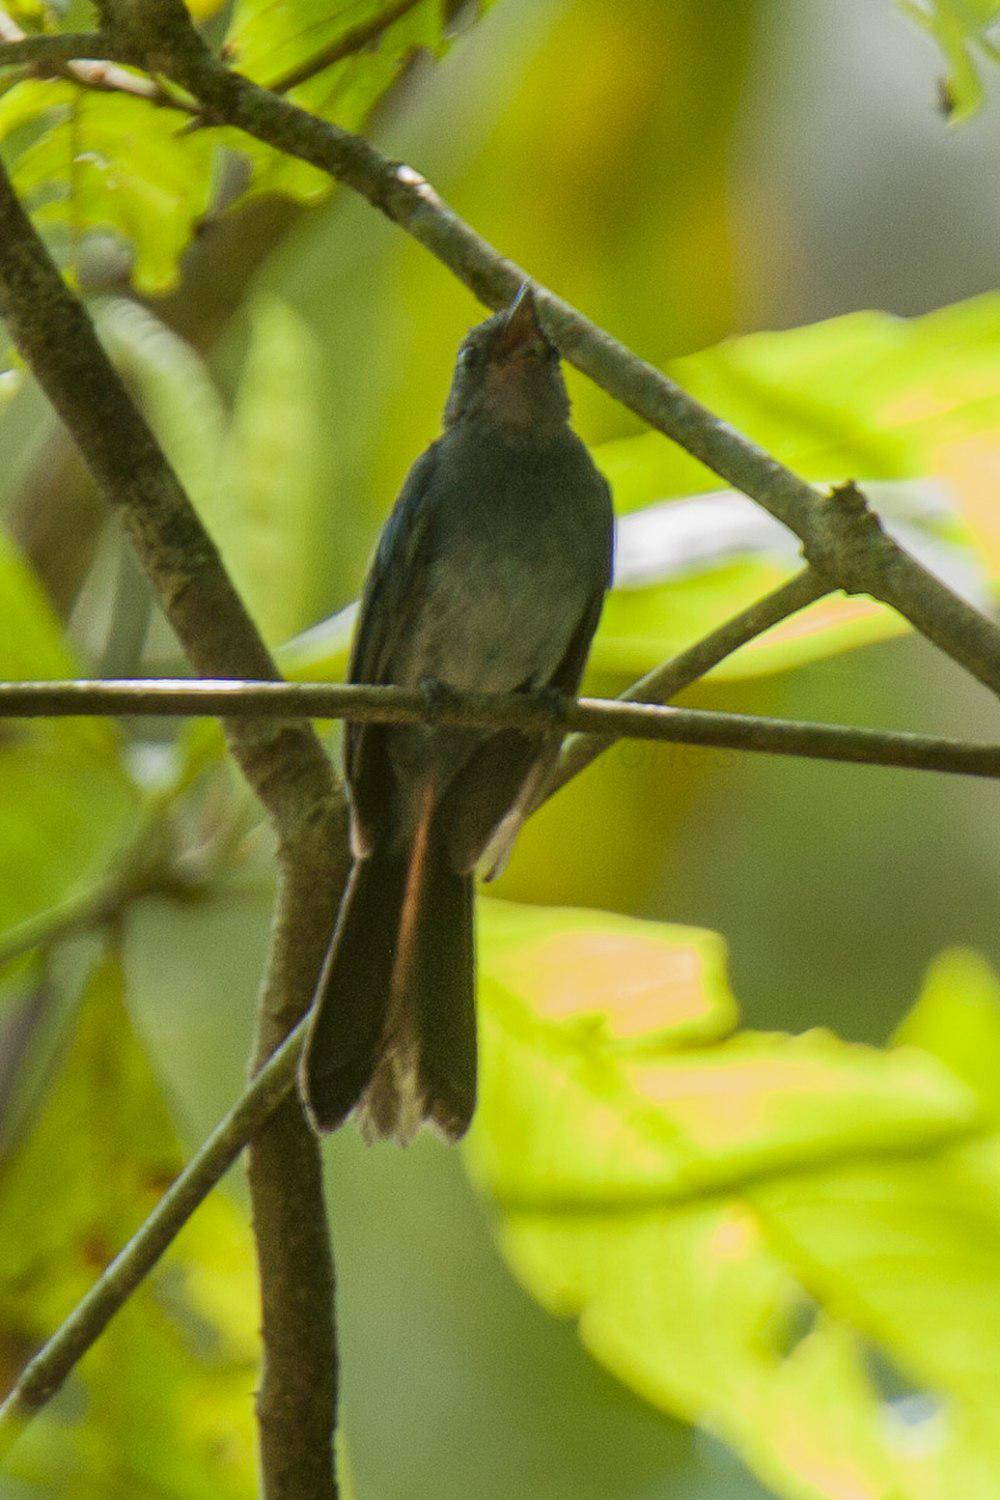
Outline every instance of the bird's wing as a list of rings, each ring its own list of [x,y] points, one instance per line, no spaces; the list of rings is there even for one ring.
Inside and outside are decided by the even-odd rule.
[[[412,611],[422,596],[418,578],[425,562],[428,514],[428,499],[437,465],[439,444],[435,443],[413,464],[391,514],[383,530],[365,586],[348,669],[348,682],[389,685],[394,679],[395,647],[409,630]],[[345,733],[345,768],[352,791],[356,820],[355,839],[363,845],[371,839],[373,821],[384,804],[385,778],[384,753],[386,726],[348,723]]]
[[[389,674],[394,645],[404,629],[407,599],[414,597],[415,573],[420,565],[421,545],[426,536],[428,509],[426,501],[437,466],[438,446],[436,442],[414,463],[382,532],[363,592],[358,624],[348,668],[348,681],[378,684],[392,681]]]

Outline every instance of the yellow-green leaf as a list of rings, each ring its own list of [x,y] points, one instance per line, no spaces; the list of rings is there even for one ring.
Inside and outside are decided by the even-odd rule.
[[[207,1494],[241,1500],[254,1486],[252,1399],[257,1311],[248,1231],[226,1199],[217,1193],[200,1209],[151,1281],[135,1294],[75,1372],[64,1395],[30,1425],[8,1462],[11,1475],[84,1500],[104,1500],[111,1495],[168,1494],[175,1500],[200,1500]],[[66,1056],[39,1119],[4,1169],[0,1211],[0,1348],[5,1368],[16,1368],[68,1312],[156,1201],[181,1165],[180,1148],[152,1070],[126,1016],[120,964],[112,954],[98,963],[85,993]]]
[[[482,903],[481,985],[483,1042],[482,1102],[466,1153],[473,1176],[498,1206],[500,1243],[518,1278],[555,1314],[578,1318],[581,1339],[599,1360],[653,1404],[716,1432],[777,1492],[792,1499],[948,1500],[948,1476],[960,1475],[969,1495],[985,1500],[996,1454],[996,1412],[1000,1197],[992,1189],[997,1157],[979,1099],[936,1059],[912,1045],[879,1052],[815,1032],[799,1037],[728,1032],[733,1016],[716,939],[661,925]],[[929,1393],[915,1413],[884,1391],[871,1347]],[[708,1029],[693,1043],[692,1014]]]

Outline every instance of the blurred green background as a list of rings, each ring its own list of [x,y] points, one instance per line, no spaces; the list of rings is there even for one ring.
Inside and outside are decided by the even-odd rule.
[[[994,288],[1000,212],[996,183],[1000,112],[989,105],[958,130],[935,107],[941,56],[893,4],[860,0],[501,0],[440,62],[414,66],[378,106],[371,133],[385,151],[419,166],[463,216],[540,278],[657,365],[745,332],[789,328],[865,307],[913,316]],[[591,906],[718,930],[729,945],[731,978],[748,1026],[797,1031],[820,1024],[856,1041],[885,1042],[914,1000],[929,962],[944,946],[971,945],[999,964],[997,789],[990,783],[668,748],[629,747],[589,773],[530,828],[500,892],[519,899]],[[409,1151],[366,1147],[346,1131],[327,1148],[329,1200],[338,1270],[346,1451],[359,1496],[391,1500],[456,1500],[524,1495],[543,1500],[746,1500],[769,1494],[723,1445],[647,1405],[585,1353],[570,1322],[550,1317],[510,1276],[491,1239],[491,1210],[467,1183],[459,1154],[423,1137]],[[442,266],[358,201],[341,194],[315,209],[257,205],[231,230],[224,254],[207,234],[161,312],[203,349],[224,398],[232,400],[269,333],[291,326],[299,353],[284,375],[290,408],[266,426],[248,409],[241,438],[262,470],[278,465],[299,508],[306,585],[287,609],[275,590],[273,634],[290,635],[354,599],[373,538],[411,460],[435,434],[457,342],[480,311]],[[148,898],[131,907],[123,936],[128,1003],[186,1146],[194,1146],[240,1089],[268,923],[269,861],[254,841],[210,902]],[[701,686],[689,701],[743,711],[996,737],[996,713],[987,696],[923,642],[897,638],[767,677]],[[4,506],[38,556],[37,515],[24,522],[25,494],[79,483],[30,389],[0,415]],[[76,640],[99,655],[122,562],[106,534],[70,622]],[[579,377],[570,375],[578,428],[593,444],[638,432],[635,420]],[[19,1480],[15,1495],[156,1495],[109,1461],[101,1479]],[[170,638],[154,626],[144,664],[151,671],[175,666]],[[297,429],[296,380],[318,393],[315,421]],[[285,474],[293,443],[301,471]],[[235,1174],[226,1190],[244,1203]]]

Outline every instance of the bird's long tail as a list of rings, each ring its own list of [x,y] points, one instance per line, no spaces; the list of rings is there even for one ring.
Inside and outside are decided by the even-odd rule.
[[[300,1078],[304,1102],[317,1129],[333,1130],[355,1110],[366,1135],[409,1140],[425,1117],[454,1139],[466,1131],[475,1106],[476,1046],[472,877],[453,871],[443,842],[428,815],[406,847],[376,850],[355,864],[321,978],[304,1050]]]

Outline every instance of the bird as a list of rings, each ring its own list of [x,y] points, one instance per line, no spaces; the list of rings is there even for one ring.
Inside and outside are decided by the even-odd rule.
[[[533,694],[554,701],[576,694],[612,575],[614,531],[611,490],[569,422],[570,406],[557,349],[543,328],[534,292],[526,282],[510,305],[472,329],[461,343],[444,414],[443,433],[414,463],[381,534],[365,584],[348,669],[350,683],[392,684],[423,692],[430,701],[462,691]],[[475,1111],[477,1071],[473,889],[476,870],[496,873],[555,763],[561,740],[555,713],[543,731],[434,724],[349,723],[344,733],[344,780],[349,802],[352,864],[308,1023],[299,1074],[300,1094],[313,1129],[324,1134],[354,1116],[368,1140],[387,1136],[405,1145],[425,1121],[449,1140],[463,1136]]]

